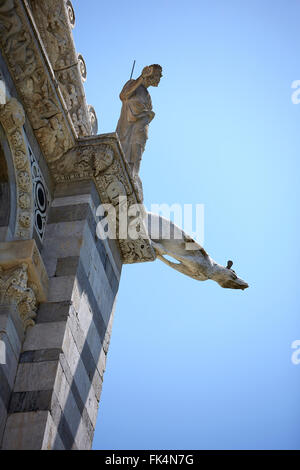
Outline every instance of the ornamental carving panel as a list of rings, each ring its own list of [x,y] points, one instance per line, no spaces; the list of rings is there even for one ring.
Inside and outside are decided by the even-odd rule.
[[[43,51],[41,46],[36,39],[39,35],[35,28],[34,20],[26,3],[20,0],[2,0],[0,6],[0,46],[17,89],[24,105],[30,121],[47,161],[54,161],[73,146],[76,135],[74,127],[64,109],[64,102],[60,90],[55,88],[55,77],[48,58]],[[16,135],[16,140],[20,137]]]
[[[33,240],[4,242],[0,242],[0,303],[5,304],[16,304],[25,329],[34,324],[35,313],[38,302],[45,302],[47,298],[48,284],[48,276],[42,259],[36,244],[33,238]]]
[[[46,224],[47,215],[50,204],[50,194],[39,166],[37,161],[29,145],[28,148],[31,167],[31,171],[33,190],[33,197],[34,207],[33,220],[35,229],[41,241],[43,240]]]
[[[15,239],[28,239],[32,237],[33,223],[33,205],[32,184],[30,160],[23,127],[25,120],[25,114],[22,105],[14,98],[10,98],[6,104],[0,106],[0,121],[5,131],[11,151],[15,173],[16,185],[17,213],[16,218]]]
[[[30,4],[35,22],[39,31],[61,91],[66,104],[67,109],[73,122],[77,135],[81,137],[92,134],[92,126],[89,111],[86,102],[84,89],[82,84],[86,79],[87,71],[84,59],[81,54],[76,53],[71,29],[75,26],[75,17],[74,10],[70,1],[60,0],[31,0]]]

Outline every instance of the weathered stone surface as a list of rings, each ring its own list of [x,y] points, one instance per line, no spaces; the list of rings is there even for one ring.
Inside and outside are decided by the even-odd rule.
[[[55,274],[57,262],[57,258],[56,257],[48,256],[42,253],[43,261],[49,278],[53,277]]]
[[[43,390],[48,390],[53,389],[57,371],[57,361],[52,361],[50,362],[25,363],[20,364],[17,372],[15,385],[14,388],[14,392],[38,391]]]
[[[6,379],[9,386],[12,390],[14,384],[15,376],[17,370],[18,364],[19,355],[16,355],[15,351],[14,351],[11,343],[10,338],[7,334],[3,334],[0,330],[0,339],[2,343],[1,346],[5,345],[5,364],[0,363],[1,373],[2,377]]]
[[[51,406],[52,390],[44,390],[42,391],[37,391],[17,392],[13,393],[11,397],[9,408],[9,413],[15,413],[35,411],[41,411],[50,410]]]
[[[60,355],[62,351],[61,348],[55,348],[53,349],[46,349],[32,350],[23,352],[20,356],[19,363],[28,363],[39,362],[54,361],[58,361]]]
[[[75,275],[78,268],[79,261],[79,257],[63,257],[65,258],[60,258],[57,260],[57,264],[55,274],[55,276],[59,277],[60,276],[71,276]]]
[[[41,448],[43,450],[67,450],[67,448],[64,444],[59,434],[56,426],[52,418],[52,416],[49,412],[48,417],[45,429],[43,442]]]
[[[45,240],[57,239],[64,238],[70,238],[72,237],[77,238],[81,238],[83,233],[86,222],[85,220],[79,220],[77,221],[65,222],[51,223],[50,225],[49,220],[46,230],[46,235]],[[48,254],[53,256],[55,255],[50,253]]]
[[[91,195],[90,192],[86,193],[79,192],[79,189],[77,188],[78,193],[71,196],[66,195],[61,197],[56,196],[52,203],[52,207],[55,208],[67,207],[68,206],[83,205],[88,204],[92,209],[93,207],[93,200]],[[63,185],[66,191],[68,189],[68,185]],[[91,190],[91,186],[89,183],[88,187],[89,191]],[[80,217],[78,217],[78,220],[80,220]],[[53,223],[50,220],[49,223]],[[67,191],[68,195],[69,191]]]
[[[9,341],[13,351],[15,358],[18,358],[21,348],[21,343],[23,340],[24,333],[23,331],[23,327],[15,306],[6,305],[2,305],[0,308],[0,332],[9,338]]]
[[[80,354],[78,350],[70,329],[67,328],[63,346],[64,355],[68,364],[75,383],[79,392],[81,398],[87,409],[88,414],[92,422],[95,422],[98,408],[98,402],[94,390],[91,386],[91,383],[93,379],[94,371],[90,373],[90,377],[84,363],[82,355]]]
[[[23,346],[22,351],[35,351],[41,349],[57,349],[61,348],[65,331],[66,326],[66,322],[53,322],[49,323],[41,323],[37,324],[30,329],[27,334]]]
[[[6,422],[7,416],[7,408],[4,403],[0,395],[0,450],[1,448],[1,443],[4,430]]]
[[[12,388],[9,383],[8,381],[7,374],[6,375],[1,365],[0,367],[0,381],[1,385],[0,392],[0,397],[6,409],[8,408],[8,406],[12,390]]]
[[[61,258],[67,256],[79,256],[80,251],[82,243],[82,238],[71,237],[69,238],[64,237],[58,238],[48,238],[46,237],[43,245],[42,256],[49,256],[51,253],[51,257],[56,259]]]
[[[49,411],[38,411],[34,412],[15,413],[8,416],[6,427],[3,439],[2,448],[5,450],[41,450],[43,446],[43,442],[45,434],[45,429],[49,415]]]
[[[81,220],[85,220],[87,216],[87,213],[89,205],[87,202],[83,204],[79,204],[67,205],[52,207],[50,210],[48,221],[49,224],[56,224],[60,222],[69,222]]]
[[[72,387],[72,383],[68,383],[63,369],[59,366],[56,384],[55,385],[55,389],[58,402],[61,410],[63,410],[64,419],[67,421],[68,425],[75,442],[75,437],[77,433],[79,425],[82,419],[82,413],[84,406],[79,408],[77,403],[73,395]],[[56,416],[56,425],[59,426],[59,422],[61,419],[61,413],[59,416],[59,421]]]
[[[48,302],[40,305],[37,314],[37,323],[54,322],[66,321],[68,317],[70,308],[70,300],[62,302],[56,302],[50,303]]]
[[[68,301],[71,297],[73,289],[75,276],[62,276],[60,277],[54,277],[50,279],[49,283],[49,287],[48,302],[59,302]]]

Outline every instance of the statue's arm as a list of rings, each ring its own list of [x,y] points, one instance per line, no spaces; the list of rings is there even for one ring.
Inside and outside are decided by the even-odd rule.
[[[131,97],[131,96],[142,83],[143,85],[143,79],[142,74],[138,79],[134,80],[129,80],[124,86],[119,96],[120,96],[121,101],[122,101],[126,100]]]

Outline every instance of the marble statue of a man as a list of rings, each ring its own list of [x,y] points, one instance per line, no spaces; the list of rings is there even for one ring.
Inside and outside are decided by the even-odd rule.
[[[155,115],[152,109],[152,103],[150,95],[147,89],[150,85],[157,87],[162,76],[162,67],[156,64],[144,67],[144,68],[139,78],[129,80],[124,86],[120,94],[120,98],[122,102],[122,108],[116,131],[120,140],[126,159],[132,170],[133,176],[137,176],[139,172],[140,164],[142,156],[148,136],[148,127]]]

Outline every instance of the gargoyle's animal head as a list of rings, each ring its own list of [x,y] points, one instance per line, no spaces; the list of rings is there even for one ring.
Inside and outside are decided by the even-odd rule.
[[[220,270],[220,276],[216,276],[215,279],[221,287],[225,288],[236,289],[241,289],[243,290],[249,287],[247,283],[243,280],[237,277],[235,271],[231,269],[233,262],[229,260],[226,267]]]

